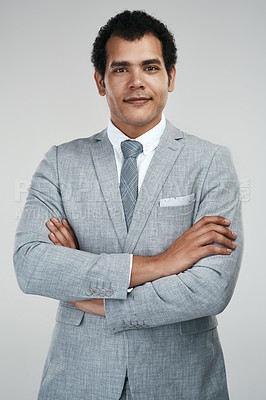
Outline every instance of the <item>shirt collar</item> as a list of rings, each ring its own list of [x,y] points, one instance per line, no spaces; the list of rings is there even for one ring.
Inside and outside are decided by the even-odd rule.
[[[140,136],[136,140],[143,145],[143,154],[145,155],[154,150],[158,145],[161,137],[166,125],[166,120],[164,114],[162,114],[162,118],[160,122],[154,127]],[[114,125],[110,118],[107,129],[107,134],[110,141],[114,148],[121,154],[121,142],[125,140],[129,140],[128,136],[127,136],[122,132]],[[136,139],[130,139],[131,141]]]

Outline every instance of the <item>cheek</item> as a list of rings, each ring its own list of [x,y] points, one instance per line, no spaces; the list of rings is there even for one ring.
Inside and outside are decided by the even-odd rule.
[[[122,97],[122,92],[118,86],[115,87],[111,86],[107,89],[106,90],[106,97],[109,105],[110,104],[117,104],[122,101],[123,95]]]
[[[112,109],[116,108],[117,104],[116,97],[112,94],[114,93],[106,92],[106,98],[109,108]]]
[[[150,86],[148,82],[147,82],[153,92],[157,98],[159,103],[167,100],[168,94],[168,78],[163,80],[158,80],[158,82],[150,82]]]
[[[164,107],[167,101],[168,95],[168,91],[167,89],[166,91],[164,87],[159,93],[158,91],[157,101],[158,105],[162,106],[163,105]]]

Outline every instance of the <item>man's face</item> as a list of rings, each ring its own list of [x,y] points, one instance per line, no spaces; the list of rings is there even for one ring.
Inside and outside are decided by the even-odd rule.
[[[106,70],[104,79],[104,83],[101,75],[96,71],[95,78],[99,93],[103,96],[106,95],[111,114],[111,119],[114,125],[130,137],[136,137],[144,133],[153,127],[161,120],[162,112],[165,106],[169,92],[173,91],[174,87],[175,72],[175,68],[172,69],[170,76],[170,82],[164,63],[161,43],[157,38],[152,35],[147,35],[139,40],[134,41],[130,41],[114,36],[109,39],[106,46],[107,56]]]

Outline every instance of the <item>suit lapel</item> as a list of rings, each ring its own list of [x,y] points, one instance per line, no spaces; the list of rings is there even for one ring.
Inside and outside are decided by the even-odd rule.
[[[144,179],[137,201],[129,231],[127,233],[123,207],[121,199],[116,163],[112,146],[105,131],[103,131],[95,137],[95,142],[91,147],[91,152],[97,176],[106,205],[115,230],[121,247],[121,251],[128,253],[133,253],[138,240],[143,230],[160,191],[184,145],[182,132],[176,128],[167,121],[166,128],[156,149]]]
[[[123,252],[129,253],[133,253],[138,240],[142,232],[153,207],[163,185],[184,145],[182,138],[183,138],[182,132],[176,128],[167,121],[166,128],[156,149],[144,179],[137,201],[130,227],[123,250]]]
[[[127,233],[123,207],[121,199],[120,190],[118,180],[117,168],[113,148],[109,140],[105,130],[96,136],[96,141],[91,147],[91,152],[96,172],[103,196],[111,219],[119,241],[122,251]]]

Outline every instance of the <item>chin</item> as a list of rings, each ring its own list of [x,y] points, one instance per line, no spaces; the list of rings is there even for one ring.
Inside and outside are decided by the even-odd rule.
[[[136,117],[131,116],[133,117],[124,118],[123,121],[125,123],[129,125],[138,126],[140,126],[148,124],[153,121],[153,120],[157,118],[157,116],[152,116],[149,118],[146,117],[148,116],[143,116],[142,119],[139,115],[139,117],[135,116]]]
[[[148,120],[149,121],[144,120],[146,121],[141,120],[138,120],[134,121],[129,121],[125,122],[129,125],[136,126],[142,126],[147,124],[152,121]]]

